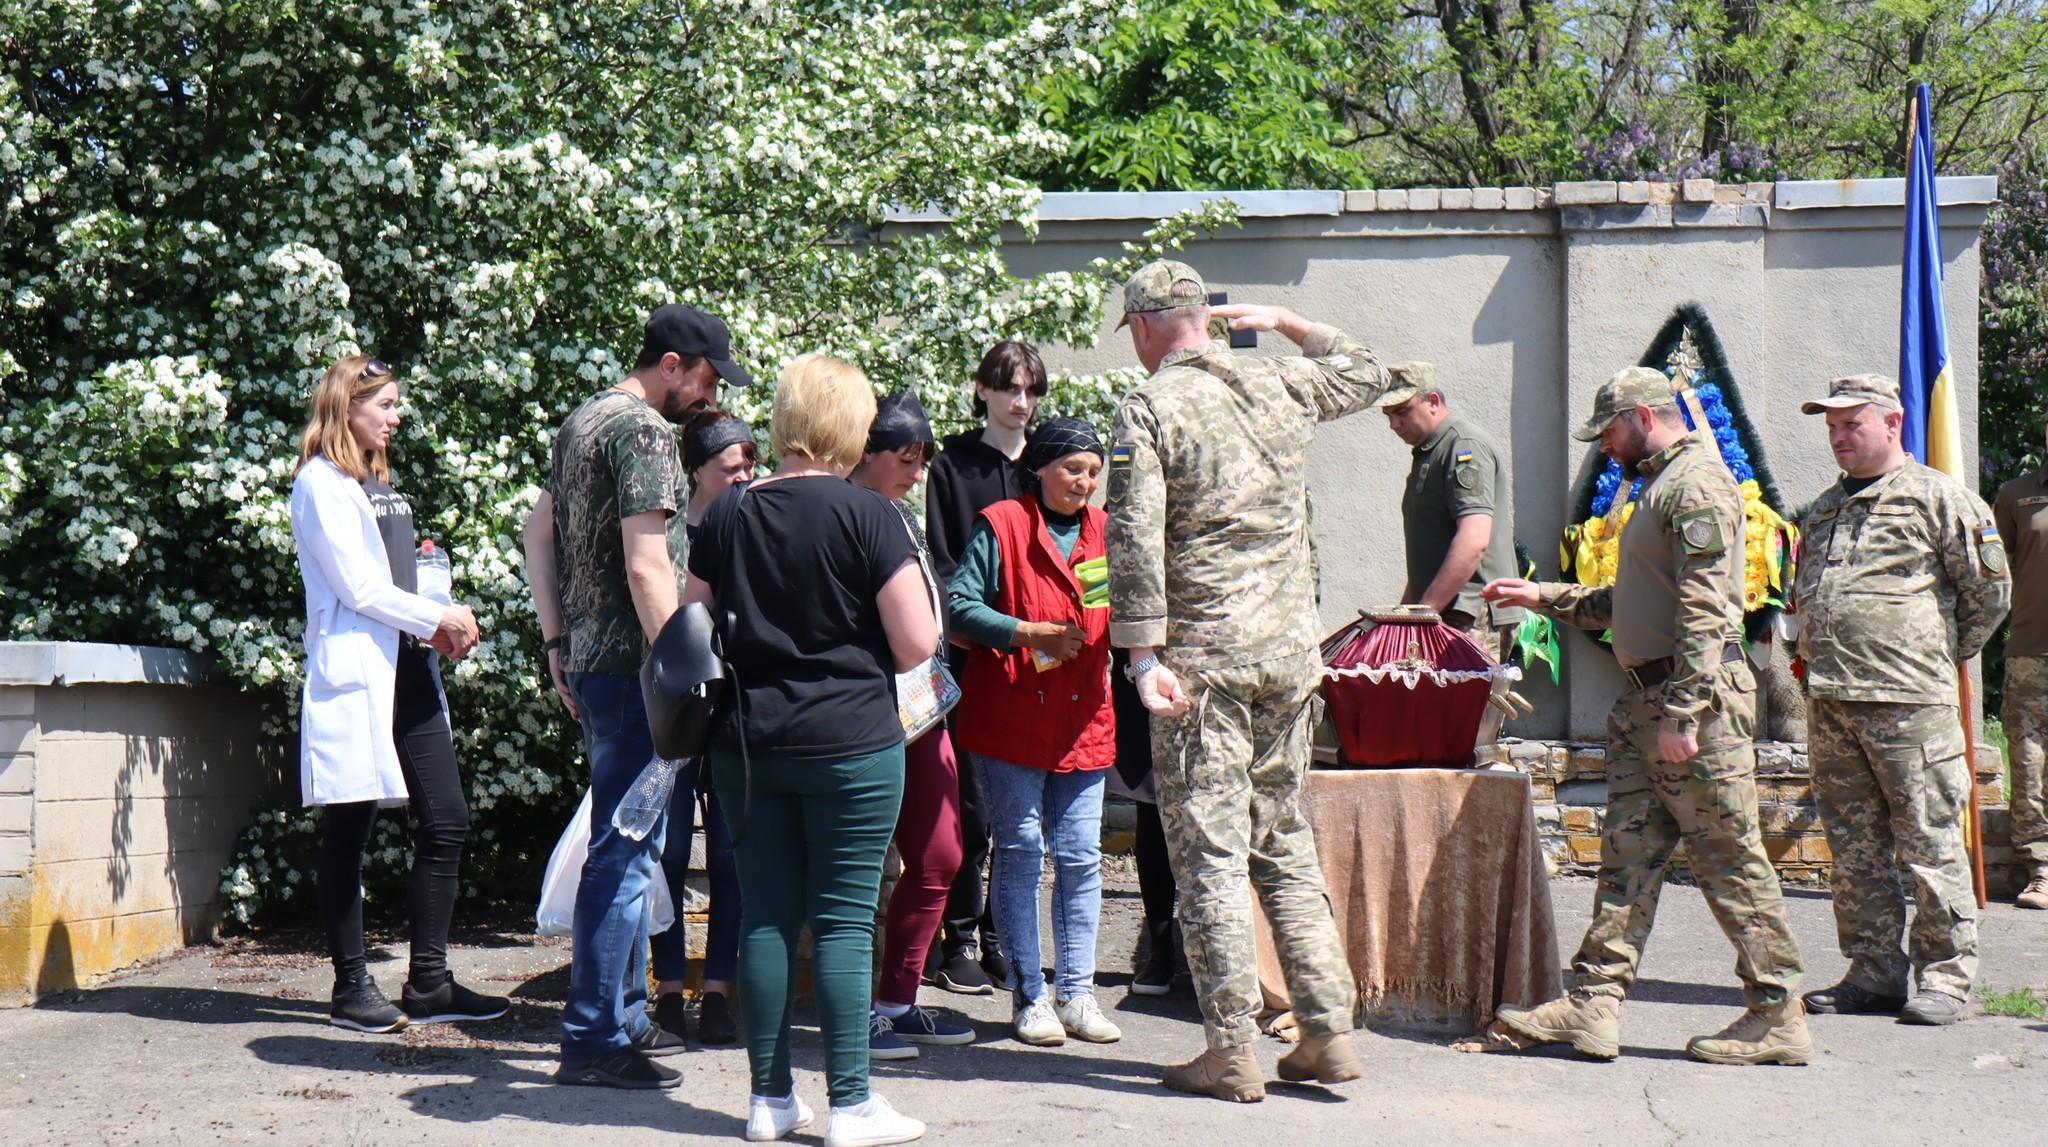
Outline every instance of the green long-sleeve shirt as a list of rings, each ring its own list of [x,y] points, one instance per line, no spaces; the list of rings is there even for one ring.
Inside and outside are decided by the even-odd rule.
[[[991,604],[1001,584],[1000,572],[1003,556],[996,534],[985,519],[977,519],[967,547],[949,583],[952,631],[971,643],[1008,652],[1012,647],[1019,619],[996,610]],[[1079,515],[1069,517],[1043,510],[1048,531],[1061,557],[1069,559],[1081,535],[1082,520]]]

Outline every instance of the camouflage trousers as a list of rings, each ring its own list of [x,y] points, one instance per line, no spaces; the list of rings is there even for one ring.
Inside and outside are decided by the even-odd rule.
[[[1609,796],[1592,921],[1571,966],[1570,985],[1580,993],[1624,997],[1633,982],[1656,914],[1661,886],[1677,844],[1686,843],[1693,875],[1720,927],[1737,950],[1736,970],[1751,1006],[1779,1004],[1795,990],[1805,970],[1782,897],[1779,879],[1763,848],[1755,784],[1754,729],[1754,679],[1745,663],[1721,665],[1713,708],[1701,717],[1698,754],[1681,765],[1664,762],[1656,745],[1662,714],[1662,688],[1632,691],[1618,699],[1607,718],[1606,767]]]
[[[1846,979],[1879,994],[1900,995],[1915,987],[1967,1000],[1977,964],[1977,911],[1961,821],[1971,783],[1958,713],[1953,706],[1812,699],[1809,704],[1810,775],[1816,804],[1833,857],[1834,908],[1841,952],[1852,962]],[[1906,898],[1899,871],[1902,865],[1912,876],[1915,908],[1910,935],[1906,931]]]
[[[1514,639],[1518,625],[1500,626],[1480,625],[1476,624],[1454,626],[1494,659],[1497,664],[1505,665],[1514,647]],[[1497,743],[1505,715],[1499,707],[1490,702],[1478,728],[1475,745],[1483,746]],[[1506,694],[1510,682],[1495,682],[1495,695]]]
[[[1274,935],[1279,960],[1301,1029],[1311,1035],[1351,1030],[1357,991],[1333,919],[1311,830],[1299,802],[1319,710],[1320,656],[1309,650],[1296,656],[1214,670],[1175,670],[1195,706],[1184,717],[1152,720],[1158,803],[1178,891],[1176,907],[1209,1047],[1223,1052],[1257,1039],[1256,1015],[1261,1005],[1253,931],[1252,891],[1255,887]]]
[[[2002,719],[2011,761],[2011,799],[2012,845],[2021,862],[2036,871],[2048,869],[2048,657],[2006,656],[2005,679]]]

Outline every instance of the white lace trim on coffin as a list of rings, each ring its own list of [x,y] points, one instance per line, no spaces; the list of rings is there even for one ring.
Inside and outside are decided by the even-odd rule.
[[[1341,668],[1326,666],[1322,672],[1325,679],[1333,680],[1362,678],[1374,684],[1381,684],[1390,679],[1412,690],[1425,680],[1438,687],[1477,681],[1491,682],[1496,680],[1519,681],[1523,675],[1520,667],[1500,666],[1479,670],[1447,670],[1392,666],[1382,667],[1358,666]]]

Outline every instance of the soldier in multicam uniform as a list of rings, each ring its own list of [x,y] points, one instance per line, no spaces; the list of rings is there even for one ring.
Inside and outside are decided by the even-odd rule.
[[[1632,518],[1622,534],[1616,582],[1603,588],[1508,579],[1487,584],[1485,598],[1539,610],[1580,629],[1611,630],[1614,651],[1629,685],[1608,714],[1606,758],[1609,798],[1592,922],[1573,961],[1568,995],[1534,1008],[1500,1007],[1489,1048],[1520,1048],[1532,1043],[1566,1043],[1593,1059],[1614,1059],[1620,1052],[1620,1006],[1636,974],[1671,854],[1684,841],[1695,877],[1724,932],[1734,944],[1748,1009],[1722,1032],[1689,1040],[1688,1053],[1706,1062],[1805,1064],[1814,1052],[1796,987],[1804,971],[1776,875],[1762,847],[1754,773],[1755,682],[1741,643],[1744,510],[1737,484],[1710,439],[1685,429],[1672,381],[1655,369],[1631,366],[1600,388],[1592,417],[1573,432],[1646,480]]]
[[[1317,715],[1321,660],[1304,507],[1306,458],[1316,423],[1368,408],[1384,390],[1388,375],[1370,351],[1342,333],[1283,308],[1241,305],[1209,308],[1201,275],[1181,262],[1159,261],[1142,268],[1124,288],[1124,313],[1138,357],[1154,374],[1126,397],[1115,416],[1108,496],[1112,642],[1130,651],[1130,672],[1153,719],[1155,771],[1189,962],[1203,1011],[1207,1051],[1164,1072],[1168,1087],[1241,1102],[1263,1099],[1265,1085],[1253,1047],[1259,998],[1252,933],[1251,884],[1259,890],[1304,1039],[1278,1066],[1282,1079],[1335,1083],[1363,1074],[1350,1038],[1357,992],[1333,920],[1312,836],[1299,802]],[[1212,314],[1240,330],[1277,331],[1300,345],[1307,357],[1239,357],[1208,334]]]
[[[2022,908],[2048,909],[2048,463],[2036,469],[2001,486],[1993,503],[1996,527],[2006,549],[2013,585],[2010,632],[2004,655],[2003,724],[2011,758],[2011,789],[2012,847],[2030,870],[2028,883],[2015,902]]]
[[[1793,600],[1809,702],[1810,771],[1814,797],[1834,860],[1834,906],[1841,949],[1852,963],[1841,984],[1805,997],[1813,1012],[1895,1014],[1905,1023],[1946,1024],[1961,1019],[1977,962],[1976,907],[1960,822],[1973,778],[1959,719],[1957,667],[1977,654],[2005,614],[2011,590],[2005,554],[1989,509],[1974,493],[1945,475],[1908,458],[1900,442],[1903,415],[1897,383],[1877,375],[1860,375],[1832,380],[1826,398],[1803,403],[1802,412],[1826,414],[1829,442],[1844,476],[1808,509]],[[1906,956],[1900,947],[1907,920],[1898,866],[1911,870],[1916,908]]]

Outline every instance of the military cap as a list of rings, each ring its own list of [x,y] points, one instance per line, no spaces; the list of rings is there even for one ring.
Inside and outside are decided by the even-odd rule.
[[[1597,392],[1592,416],[1571,432],[1576,440],[1589,442],[1598,440],[1606,427],[1615,417],[1640,405],[1654,408],[1670,404],[1677,394],[1673,380],[1661,371],[1649,367],[1631,366],[1616,373]]]
[[[1127,282],[1124,289],[1124,313],[1117,325],[1117,329],[1124,327],[1134,313],[1151,313],[1189,306],[1206,304],[1209,292],[1199,272],[1187,264],[1174,260],[1157,260],[1139,269]]]
[[[1891,411],[1902,411],[1899,386],[1894,380],[1881,375],[1864,374],[1836,378],[1829,383],[1827,397],[1806,401],[1801,406],[1802,413],[1809,414],[1823,413],[1832,409],[1846,409],[1867,404]]]
[[[1423,361],[1410,361],[1391,364],[1386,367],[1390,381],[1388,389],[1375,404],[1378,408],[1384,409],[1407,402],[1422,394],[1434,391],[1440,393],[1435,363]]]

